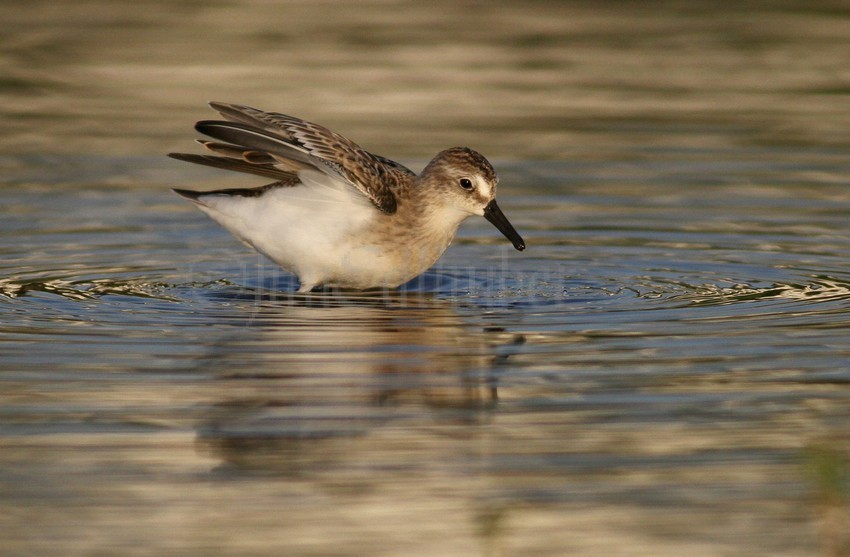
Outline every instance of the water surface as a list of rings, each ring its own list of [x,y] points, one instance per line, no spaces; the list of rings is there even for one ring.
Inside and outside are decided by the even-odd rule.
[[[595,4],[504,3],[486,15],[493,37],[470,23],[480,11],[461,6],[451,19],[421,7],[405,15],[416,22],[406,34],[389,24],[403,12],[377,4],[328,16],[321,3],[287,5],[293,25],[276,28],[264,3],[163,3],[170,11],[114,12],[94,2],[61,15],[48,2],[10,17],[3,62],[18,77],[3,84],[11,132],[4,138],[0,264],[0,520],[4,555],[842,555],[846,553],[850,383],[850,204],[846,88],[840,76],[849,46],[848,14],[827,2],[799,11],[752,3],[727,18],[699,4],[647,13]],[[499,202],[529,246],[519,254],[483,219],[469,220],[437,267],[397,291],[295,294],[296,280],[241,245],[167,188],[233,185],[228,176],[170,161],[162,152],[193,149],[191,126],[207,98],[250,102],[332,123],[368,147],[418,168],[444,143],[469,143],[490,155],[501,177]],[[227,15],[234,22],[215,36],[191,34]],[[63,32],[62,17],[86,22],[86,34]]]

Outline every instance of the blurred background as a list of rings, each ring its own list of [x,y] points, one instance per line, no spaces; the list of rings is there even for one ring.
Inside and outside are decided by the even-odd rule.
[[[465,1],[31,0],[0,2],[0,500],[0,556],[396,555],[849,556],[848,461],[850,457],[850,269],[850,5],[845,1]],[[297,297],[293,278],[249,251],[167,189],[262,183],[170,160],[167,151],[197,152],[193,123],[213,116],[207,100],[246,104],[319,122],[375,152],[418,168],[444,147],[467,144],[493,160],[501,177],[499,202],[530,246],[518,255],[485,222],[469,221],[437,267],[398,292]]]
[[[470,144],[493,158],[534,159],[584,158],[641,145],[701,146],[802,145],[846,146],[850,85],[850,23],[845,1],[748,1],[720,5],[711,1],[589,2],[455,2],[205,1],[112,2],[87,0],[72,3],[36,0],[23,9],[6,2],[0,62],[4,153],[74,153],[116,155],[151,155],[186,147],[193,120],[211,116],[204,102],[214,100],[242,103],[312,119],[344,133],[370,149],[400,157],[427,157],[450,144]]]

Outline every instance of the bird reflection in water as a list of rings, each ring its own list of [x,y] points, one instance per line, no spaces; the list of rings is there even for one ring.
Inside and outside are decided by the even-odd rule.
[[[389,297],[357,297],[350,300],[354,303],[301,300],[267,300],[252,325],[233,337],[216,344],[202,364],[219,378],[220,400],[210,408],[210,418],[199,428],[199,446],[214,453],[224,464],[220,471],[259,470],[270,473],[296,474],[367,470],[377,466],[403,466],[419,451],[456,453],[456,440],[475,437],[498,402],[498,370],[523,341],[521,336],[505,332],[501,327],[465,323],[453,306],[430,300]]]

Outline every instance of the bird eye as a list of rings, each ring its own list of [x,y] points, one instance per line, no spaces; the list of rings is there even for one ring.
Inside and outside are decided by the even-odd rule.
[[[472,190],[473,188],[473,184],[471,180],[467,178],[464,178],[460,179],[459,183],[462,188],[466,190]]]

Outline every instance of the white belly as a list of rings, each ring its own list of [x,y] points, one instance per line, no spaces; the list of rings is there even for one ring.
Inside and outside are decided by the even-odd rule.
[[[375,231],[386,224],[388,218],[370,204],[318,195],[310,189],[302,187],[282,188],[271,190],[259,197],[219,196],[204,197],[200,208],[235,236],[271,259],[286,270],[297,275],[305,290],[317,285],[339,286],[356,288],[395,287],[418,275],[431,265],[440,254],[416,253],[415,249],[394,243],[392,238],[383,238]]]

